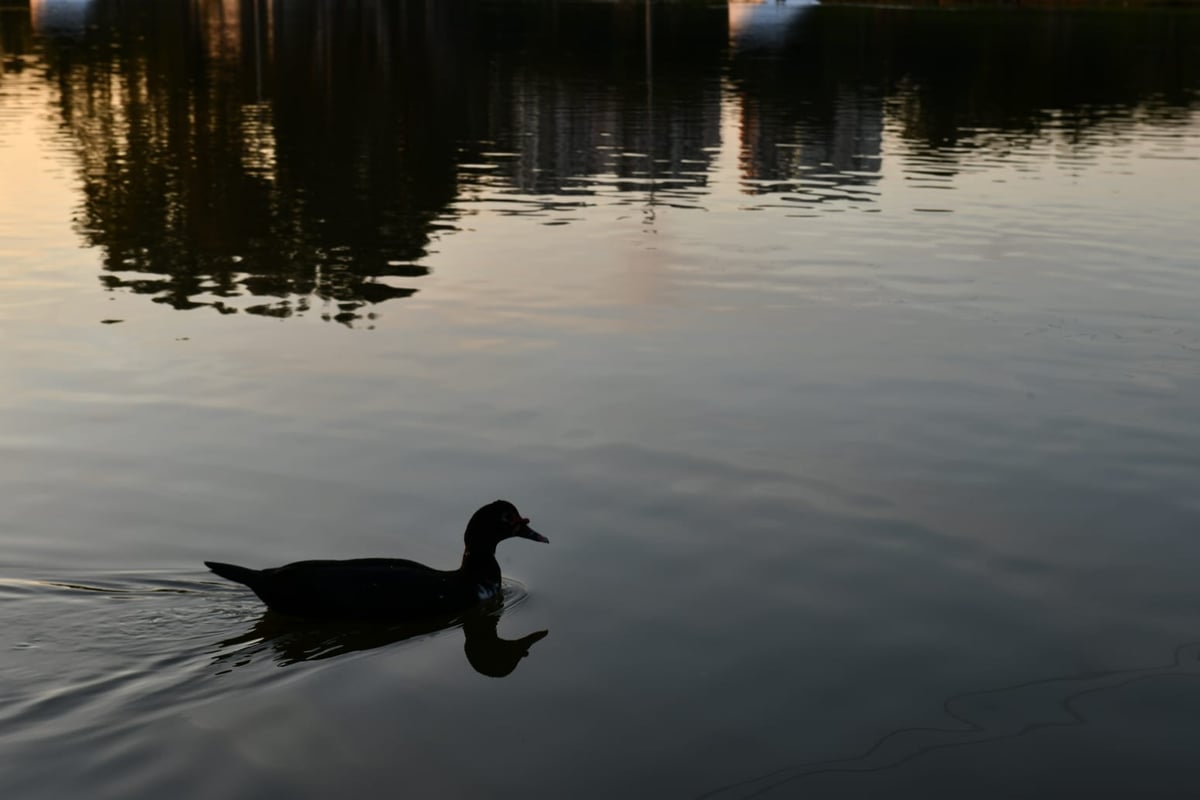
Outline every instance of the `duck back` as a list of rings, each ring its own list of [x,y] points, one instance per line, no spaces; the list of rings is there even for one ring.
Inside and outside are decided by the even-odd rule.
[[[480,602],[479,590],[458,571],[441,571],[416,562],[402,559],[365,558],[346,560],[318,560],[295,562],[279,567],[259,570],[218,562],[204,562],[214,573],[247,586],[272,610],[285,615],[312,618],[371,618],[401,621],[464,610]]]

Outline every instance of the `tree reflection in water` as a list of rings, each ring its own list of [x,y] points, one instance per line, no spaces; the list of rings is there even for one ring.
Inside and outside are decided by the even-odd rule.
[[[347,324],[369,323],[378,305],[414,294],[427,274],[431,242],[475,211],[468,199],[483,193],[521,196],[520,207],[541,211],[654,191],[656,203],[703,209],[717,150],[737,147],[738,192],[781,195],[798,206],[877,209],[886,130],[905,143],[900,169],[939,179],[1040,146],[1079,153],[1135,124],[1185,124],[1198,100],[1191,88],[1200,77],[1197,15],[1161,13],[1035,14],[980,10],[962,14],[883,8],[672,3],[521,2],[517,0],[198,0],[188,3],[94,0],[63,20],[53,14],[57,0],[44,0],[33,15],[68,145],[78,153],[83,194],[77,226],[87,243],[101,249],[106,287],[145,294],[174,308],[287,317],[312,313]],[[2,40],[19,66],[30,37],[6,25]],[[736,116],[738,142],[721,142],[723,113]]]

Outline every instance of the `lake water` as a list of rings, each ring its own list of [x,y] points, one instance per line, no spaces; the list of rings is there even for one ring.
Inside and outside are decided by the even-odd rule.
[[[2,0],[0,19],[0,790],[2,798],[463,797],[532,798],[1181,797],[1195,790],[1200,655],[1200,12],[917,10],[783,4],[313,0]],[[505,603],[442,631],[281,626],[248,592],[205,571],[204,558],[265,567],[303,558],[398,556],[454,567],[470,512],[499,496],[514,501],[552,543],[505,542],[498,555],[508,580]]]

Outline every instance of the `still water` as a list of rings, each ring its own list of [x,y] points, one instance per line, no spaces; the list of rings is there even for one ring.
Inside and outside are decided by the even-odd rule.
[[[1,0],[0,18],[0,795],[6,798],[419,797],[1178,797],[1196,786],[1195,731],[1200,692],[1200,14],[1186,11],[910,10],[778,3],[500,2],[457,0]],[[552,544],[504,543],[505,603],[444,630],[281,628],[247,592],[204,571],[203,558],[266,566],[302,558],[398,556],[454,567],[469,513],[497,496],[513,500]]]

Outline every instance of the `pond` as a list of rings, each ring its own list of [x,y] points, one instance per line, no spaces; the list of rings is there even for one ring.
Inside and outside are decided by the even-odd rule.
[[[1192,731],[1200,705],[1200,224],[1200,14],[1193,10],[914,9],[780,3],[447,0],[2,0],[0,7],[0,548],[0,795],[6,798],[417,797],[958,797],[1177,796],[1195,783]],[[442,627],[298,626],[271,616],[245,588],[207,572],[205,559],[264,567],[301,559],[394,556],[454,568],[470,513],[498,497],[513,501],[551,543],[503,542],[504,600]]]

